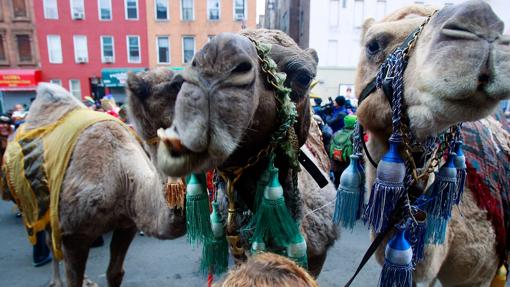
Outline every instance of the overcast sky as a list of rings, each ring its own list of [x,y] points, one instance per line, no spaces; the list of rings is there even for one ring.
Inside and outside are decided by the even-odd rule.
[[[257,2],[256,1],[257,11],[257,22],[258,24],[258,19],[259,19],[258,15],[261,15],[265,13],[265,0],[256,0]]]

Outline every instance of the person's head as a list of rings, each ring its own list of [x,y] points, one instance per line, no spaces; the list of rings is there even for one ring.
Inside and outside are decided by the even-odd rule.
[[[115,100],[113,98],[109,99],[105,97],[106,98],[101,99],[101,105],[102,109],[106,111],[113,110],[115,109],[116,105]]]
[[[337,96],[335,99],[335,102],[336,106],[344,106],[345,104],[345,97],[341,96]]]
[[[347,128],[351,129],[354,128],[356,123],[357,119],[356,115],[348,115],[343,118],[344,123],[344,127]]]
[[[320,106],[322,102],[322,99],[320,98],[314,98],[314,102],[316,106]]]
[[[346,94],[348,95],[352,93],[352,90],[349,86],[346,90]]]
[[[24,109],[23,105],[21,104],[16,104],[14,110],[17,111],[23,111]]]
[[[219,287],[242,287],[246,286],[263,287],[317,287],[318,285],[314,279],[305,270],[300,267],[293,261],[285,257],[272,253],[262,253],[249,258],[247,262],[229,272],[226,278],[222,283],[213,285]]]

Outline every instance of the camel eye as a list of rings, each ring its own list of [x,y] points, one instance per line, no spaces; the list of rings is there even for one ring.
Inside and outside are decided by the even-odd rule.
[[[378,53],[381,49],[381,48],[378,41],[376,40],[371,40],[371,41],[367,43],[366,48],[366,52],[367,50],[368,55],[372,56]]]
[[[242,63],[236,66],[232,73],[245,73],[251,71],[252,68],[252,64],[248,62],[242,62]]]
[[[296,80],[301,86],[306,87],[309,85],[312,79],[309,75],[305,73],[300,73],[296,78]]]

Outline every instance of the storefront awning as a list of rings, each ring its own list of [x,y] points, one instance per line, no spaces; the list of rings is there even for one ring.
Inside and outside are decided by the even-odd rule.
[[[102,80],[105,87],[124,87],[127,79],[128,72],[132,72],[135,73],[140,72],[145,70],[145,68],[106,68],[101,71],[102,76]]]
[[[0,91],[19,91],[36,90],[38,84],[41,80],[41,71],[34,69],[0,69]]]

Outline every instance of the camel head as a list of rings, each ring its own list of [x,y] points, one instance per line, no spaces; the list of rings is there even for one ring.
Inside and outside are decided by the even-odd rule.
[[[37,88],[36,97],[31,106],[25,122],[27,129],[31,129],[43,126],[55,122],[69,112],[77,108],[86,108],[84,104],[62,87],[58,85],[47,83],[40,83]]]
[[[161,128],[165,129],[171,126],[174,115],[174,111],[175,101],[183,81],[182,77],[177,73],[165,68],[158,68],[135,74],[130,72],[127,82],[127,96],[128,115],[136,131],[144,141],[150,143],[152,139],[157,139],[157,130]],[[149,144],[149,150],[151,157],[156,155],[156,144]]]
[[[458,5],[445,7],[437,12],[424,27],[414,47],[410,52],[408,64],[404,74],[404,96],[411,128],[419,138],[434,135],[459,122],[476,120],[484,117],[491,113],[501,100],[510,97],[510,37],[503,35],[503,23],[495,14],[486,2],[478,0],[471,0]],[[397,11],[378,22],[370,19],[364,23],[362,35],[362,50],[357,72],[356,91],[360,92],[376,75],[379,67],[390,53],[434,11],[431,7],[414,5]],[[358,112],[361,123],[373,133],[387,136],[391,123],[391,110],[382,90],[378,89],[360,105]]]
[[[158,163],[161,170],[172,176],[181,176],[193,171],[202,171],[215,167],[239,166],[245,164],[247,159],[268,146],[270,136],[280,123],[277,117],[277,104],[272,86],[268,84],[261,70],[255,45],[250,39],[259,42],[264,42],[272,45],[270,56],[277,64],[277,69],[287,74],[285,85],[292,89],[291,100],[296,104],[298,113],[298,122],[294,127],[301,146],[306,139],[310,122],[309,101],[308,95],[311,81],[315,77],[318,58],[314,50],[302,50],[286,35],[280,31],[254,30],[238,34],[224,33],[217,36],[203,47],[195,56],[190,66],[186,68],[182,75],[184,81],[177,96],[172,125],[159,135],[165,144],[160,144],[158,150]]]

